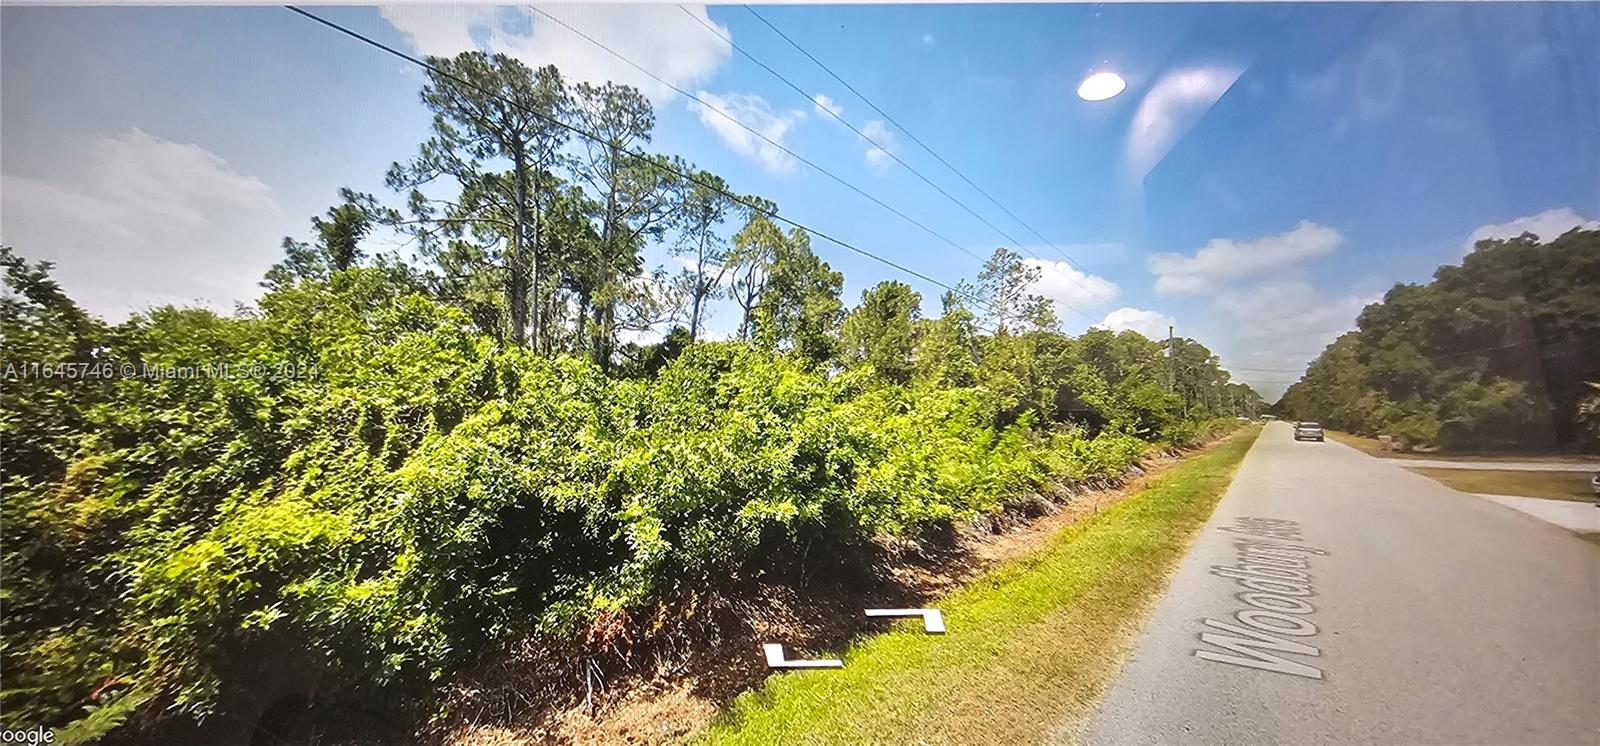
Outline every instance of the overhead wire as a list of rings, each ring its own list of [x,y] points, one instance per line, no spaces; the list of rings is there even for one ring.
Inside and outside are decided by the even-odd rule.
[[[1523,347],[1531,345],[1537,346],[1541,344],[1540,340],[1531,339],[1516,342],[1473,348],[1438,354],[1419,352],[1423,357],[1431,359],[1448,359],[1478,353]],[[1225,369],[1257,372],[1280,373],[1302,373],[1302,378],[1293,381],[1273,380],[1258,380],[1262,383],[1280,383],[1293,384],[1304,380],[1305,374],[1309,373],[1309,364],[1305,370],[1248,368],[1239,366],[1231,366],[1223,365]]]
[[[653,72],[574,26],[531,4],[528,9],[575,34],[608,54],[680,95],[693,101],[705,109],[718,115],[775,148],[897,216],[970,257],[982,261],[981,257],[957,242],[812,161],[701,97],[665,80]]]
[[[1303,373],[1305,369],[1280,369],[1258,368],[1241,366],[1223,365],[1222,367],[1232,370],[1255,372],[1278,373]]]
[[[992,314],[994,310],[988,303],[964,290],[824,232],[789,218],[683,171],[639,151],[622,148],[621,152],[646,164],[718,194],[770,219],[806,233],[965,298],[979,308]],[[481,86],[446,71],[431,63],[371,38],[354,30],[293,5],[284,5],[286,9],[346,36],[497,100],[571,133],[596,142],[605,142],[604,138],[544,113],[519,104]]]
[[[678,9],[710,33],[728,44],[733,49],[776,78],[819,110],[829,115],[943,196],[1007,240],[1021,252],[1030,255],[1090,295],[1098,295],[1095,291],[1069,273],[1056,266],[1054,262],[1044,262],[1041,257],[1035,256],[1017,239],[932,180],[899,156],[891,149],[852,124],[832,107],[824,106],[791,80],[740,46],[730,37],[682,5],[677,5]],[[1070,304],[1060,302],[1064,306],[1095,324],[1099,321]]]
[[[775,25],[753,7],[745,4],[744,9],[866,104],[886,121],[898,129],[946,168],[1020,225],[1045,246],[1060,256],[1070,265],[1087,274],[1088,270],[1045,237],[1036,229],[984,189],[850,83]],[[1106,301],[1111,299],[1101,295]],[[1019,245],[1019,250],[1025,250]]]

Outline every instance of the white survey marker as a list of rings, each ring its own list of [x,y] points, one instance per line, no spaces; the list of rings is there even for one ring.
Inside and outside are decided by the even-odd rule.
[[[919,609],[866,609],[865,614],[870,617],[898,617],[921,616],[924,621],[925,632],[931,634],[942,634],[946,632],[942,613],[939,609],[923,608]]]
[[[763,647],[769,668],[843,668],[843,660],[833,659],[801,660],[787,660],[783,645],[778,643],[765,643]]]

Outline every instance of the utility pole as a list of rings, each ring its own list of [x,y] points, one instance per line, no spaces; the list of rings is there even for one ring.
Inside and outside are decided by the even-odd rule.
[[[1169,324],[1169,334],[1167,342],[1167,366],[1168,370],[1167,383],[1167,389],[1170,393],[1175,387],[1175,350],[1174,327]]]

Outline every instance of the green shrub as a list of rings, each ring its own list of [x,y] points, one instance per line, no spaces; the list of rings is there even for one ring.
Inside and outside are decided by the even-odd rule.
[[[1190,438],[1205,428],[1169,420],[1171,399],[1136,382],[1110,387],[1090,367],[1055,363],[1067,379],[1041,368],[1007,379],[1013,388],[891,384],[868,368],[829,371],[804,358],[735,343],[689,344],[647,378],[614,378],[584,358],[547,359],[479,335],[463,312],[427,299],[383,272],[357,269],[275,290],[262,299],[260,312],[231,318],[195,310],[159,309],[112,328],[78,324],[83,344],[60,346],[63,358],[98,349],[112,359],[168,366],[213,359],[316,370],[309,376],[107,381],[93,389],[36,391],[45,408],[7,404],[7,434],[55,421],[50,447],[27,452],[24,470],[5,472],[5,722],[73,725],[75,737],[92,738],[140,707],[169,707],[203,718],[230,692],[251,687],[238,671],[277,664],[272,651],[290,645],[357,693],[439,681],[531,634],[571,635],[602,614],[645,606],[678,590],[715,588],[758,563],[789,555],[818,537],[845,549],[881,536],[920,540],[1057,484],[1119,475],[1138,459],[1159,420],[1166,438]],[[1027,402],[1054,401],[1069,385],[1096,414],[1099,430],[1041,414]],[[67,312],[21,309],[6,321],[8,333],[42,336]],[[1070,344],[1045,338],[1056,357],[1070,357]]]

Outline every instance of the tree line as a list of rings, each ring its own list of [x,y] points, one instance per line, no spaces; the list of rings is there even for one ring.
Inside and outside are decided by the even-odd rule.
[[[428,267],[414,277],[433,295],[466,310],[479,330],[502,342],[546,354],[581,353],[607,369],[624,353],[619,336],[681,323],[691,342],[700,338],[713,301],[730,298],[742,310],[738,337],[751,340],[764,323],[766,335],[806,347],[823,328],[837,327],[843,312],[835,301],[843,281],[812,253],[808,234],[797,228],[785,233],[772,219],[777,205],[758,196],[736,194],[723,178],[676,156],[646,153],[656,120],[650,102],[635,88],[617,84],[569,84],[553,65],[532,70],[511,57],[474,52],[433,60],[420,99],[433,114],[431,134],[412,158],[392,165],[385,180],[404,206],[387,206],[371,195],[343,189],[341,203],[313,221],[314,241],[285,240],[286,259],[271,270],[266,285],[274,289],[350,267],[361,257],[358,241],[374,229],[385,228],[403,235]],[[642,249],[651,244],[665,245],[685,268],[643,272]],[[741,226],[730,238],[728,224]]]
[[[1039,270],[999,248],[976,278],[941,296],[941,315],[925,318],[921,294],[902,282],[879,282],[847,308],[840,275],[812,251],[806,232],[779,228],[771,201],[744,196],[676,156],[646,154],[654,119],[648,100],[627,85],[568,85],[553,66],[532,70],[507,57],[469,53],[437,60],[421,95],[435,119],[417,154],[388,171],[395,203],[345,189],[304,240],[287,239],[254,304],[229,314],[166,305],[112,324],[80,308],[40,264],[0,249],[0,324],[7,359],[101,371],[106,363],[188,367],[216,361],[298,373],[216,377],[8,376],[0,395],[0,470],[5,607],[0,719],[8,726],[47,724],[75,743],[117,732],[148,741],[216,726],[278,697],[313,689],[425,719],[440,684],[525,640],[573,640],[682,593],[715,590],[808,550],[861,555],[885,539],[919,544],[1055,486],[1118,477],[1153,446],[1194,442],[1219,419],[1258,411],[1261,398],[1220,369],[1216,356],[1193,339],[1169,347],[1133,332],[1062,334],[1049,301],[1030,291]],[[712,301],[729,298],[740,315],[736,340],[702,340]],[[377,231],[397,232],[417,248],[416,260],[369,250]],[[643,250],[666,245],[687,269],[644,269]],[[629,342],[627,333],[668,325],[672,330],[657,343]]]
[[[1452,450],[1540,449],[1593,449],[1600,441],[1595,382],[1600,380],[1600,231],[1574,229],[1546,243],[1533,235],[1480,241],[1459,265],[1440,266],[1429,283],[1398,283],[1381,300],[1360,312],[1356,329],[1341,336],[1319,355],[1275,406],[1287,417],[1319,421],[1354,433],[1392,435],[1411,444],[1428,444]]]

